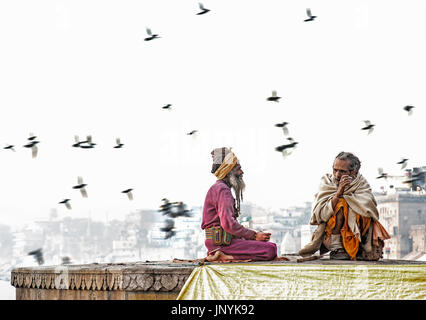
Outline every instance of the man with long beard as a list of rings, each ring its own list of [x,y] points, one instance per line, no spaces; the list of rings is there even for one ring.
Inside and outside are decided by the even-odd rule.
[[[277,255],[277,248],[275,243],[269,242],[270,238],[270,233],[258,232],[245,228],[237,221],[240,211],[240,203],[243,199],[243,192],[245,188],[241,166],[235,154],[229,148],[217,148],[211,152],[213,160],[212,171],[218,180],[209,190],[206,196],[203,209],[203,218],[201,228],[205,230],[206,236],[205,244],[208,250],[207,261],[218,261],[241,260],[262,261],[273,260]],[[232,196],[231,188],[234,191],[236,199]]]
[[[379,215],[375,198],[367,181],[359,172],[361,162],[354,154],[347,152],[341,152],[336,157],[333,164],[333,174],[327,174],[322,177],[320,186],[314,202],[310,225],[319,225],[312,237],[312,241],[299,251],[299,255],[306,256],[311,255],[319,249],[321,254],[330,251],[330,259],[341,260],[378,260],[382,257],[383,241],[390,238],[387,232],[379,222]]]

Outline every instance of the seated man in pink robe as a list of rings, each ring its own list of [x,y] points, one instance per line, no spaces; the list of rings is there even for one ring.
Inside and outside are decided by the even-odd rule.
[[[258,232],[243,227],[237,220],[240,210],[240,202],[245,186],[243,179],[243,172],[240,164],[234,153],[230,150],[226,148],[219,148],[212,151],[213,162],[212,171],[218,179],[215,184],[211,186],[206,196],[203,211],[203,216],[201,228],[205,230],[206,234],[205,244],[208,250],[208,261],[220,260],[218,261],[241,260],[262,261],[273,260],[277,255],[277,248],[275,243],[269,242],[270,238],[270,233]],[[230,189],[234,190],[236,198],[235,200]]]

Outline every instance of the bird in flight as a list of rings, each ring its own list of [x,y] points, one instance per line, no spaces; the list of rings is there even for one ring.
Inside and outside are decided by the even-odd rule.
[[[120,138],[116,138],[116,145],[112,148],[121,148],[124,146],[123,142],[122,144]]]
[[[6,146],[2,149],[11,150],[15,152],[17,151],[14,149],[14,145],[6,144]]]
[[[164,214],[162,215],[169,215],[169,213],[172,207],[172,205],[168,199],[167,198],[163,198],[162,200],[163,204],[160,206],[160,210],[158,210]]]
[[[177,233],[174,231],[174,227],[175,223],[174,220],[170,219],[166,219],[165,222],[165,226],[159,229],[162,231],[166,233],[165,238],[163,239],[168,239],[174,236]]]
[[[79,137],[80,136],[76,135],[74,137],[75,143],[71,146],[74,147],[80,147],[80,146],[82,142],[79,141]]]
[[[63,204],[65,205],[67,209],[71,210],[72,209],[70,203],[69,204],[70,199],[65,199],[60,202],[59,203],[59,204]]]
[[[152,32],[150,28],[146,28],[146,31],[149,37],[147,37],[143,40],[148,41],[150,41],[157,38],[161,38],[156,34],[152,34]]]
[[[40,265],[44,264],[44,262],[43,253],[41,248],[32,251],[27,254],[30,255],[34,256],[35,259],[38,264]]]
[[[283,130],[285,136],[288,136],[289,134],[289,132],[287,126],[290,123],[286,122],[282,122],[282,123],[275,124],[276,127],[281,127]]]
[[[165,240],[171,238],[176,235],[176,233],[173,229],[173,231],[166,232],[165,238],[164,238]]]
[[[368,120],[364,120],[365,126],[360,130],[368,130],[368,135],[372,133],[374,129],[375,124],[370,124],[372,123]]]
[[[174,202],[171,203],[168,199],[164,198],[162,199],[163,203],[160,207],[160,212],[164,215],[168,216],[169,218],[186,217],[191,217],[192,215],[192,210],[187,210],[186,208],[187,206],[182,201]]]
[[[165,222],[165,226],[159,229],[164,232],[168,232],[172,230],[174,227],[174,220],[170,219],[166,219]]]
[[[95,148],[93,147],[97,144],[92,142],[92,136],[90,135],[88,135],[86,141],[81,141],[80,144],[80,148],[86,149],[91,148]]]
[[[273,90],[272,93],[272,95],[266,99],[268,100],[266,101],[270,101],[279,102],[279,99],[282,98],[277,96],[277,91]]]
[[[401,164],[402,166],[401,165],[401,170],[403,170],[407,165],[407,161],[410,159],[402,158],[401,159],[398,163],[397,161],[397,164]]]
[[[275,148],[276,151],[281,152],[284,158],[291,154],[298,143],[299,142],[295,142],[293,138],[290,137],[286,139],[290,141],[290,143],[279,146]]]
[[[71,263],[71,258],[67,256],[61,258],[62,260],[62,265],[72,264]]]
[[[83,183],[83,179],[80,175],[78,178],[78,184],[72,187],[74,189],[80,189],[80,191],[83,197],[85,198],[89,197],[88,196],[87,192],[85,188],[88,185]]]
[[[378,170],[379,176],[375,178],[378,179],[382,178],[386,179],[388,178],[388,174],[383,171],[383,168],[378,168]]]
[[[177,216],[191,217],[192,215],[191,210],[187,210],[186,207],[188,206],[181,201],[175,203],[177,211]]]
[[[199,3],[199,7],[201,11],[197,13],[197,15],[201,15],[206,13],[210,11],[210,10],[205,8],[202,3]]]
[[[162,109],[169,110],[170,112],[172,104],[168,104],[164,106],[163,105]]]
[[[30,141],[32,141],[36,139],[37,137],[32,133],[30,133],[28,139]]]
[[[408,115],[412,115],[413,110],[411,110],[415,107],[414,106],[408,105],[403,108],[406,112],[407,110]]]
[[[308,7],[306,10],[307,15],[309,18],[304,20],[304,22],[312,21],[318,16],[313,16],[311,13],[311,11]]]
[[[31,148],[32,152],[32,158],[36,158],[37,156],[38,151],[37,144],[40,142],[35,140],[34,140],[30,140],[32,141],[22,147],[29,148]]]
[[[199,132],[197,130],[193,130],[190,132],[186,134],[189,135],[194,135],[195,137],[195,133]]]
[[[133,195],[131,191],[134,189],[127,189],[123,191],[122,192],[122,193],[126,193],[129,199],[129,200],[133,200]]]

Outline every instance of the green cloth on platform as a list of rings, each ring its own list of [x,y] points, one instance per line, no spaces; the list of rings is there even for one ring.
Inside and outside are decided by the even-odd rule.
[[[426,299],[426,265],[375,265],[365,264],[341,265],[259,264],[229,263],[203,265],[194,269],[178,296],[178,300],[269,300],[284,300],[288,299],[295,300],[303,299],[338,300],[354,299],[373,300],[377,299],[386,300]]]

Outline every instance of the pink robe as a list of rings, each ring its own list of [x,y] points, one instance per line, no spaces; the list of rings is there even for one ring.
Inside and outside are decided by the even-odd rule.
[[[215,184],[211,187],[207,193],[203,209],[203,218],[201,228],[204,229],[219,225],[227,232],[234,236],[230,245],[226,246],[221,246],[220,251],[237,259],[242,260],[250,259],[255,260],[273,260],[277,255],[277,248],[275,243],[252,240],[255,232],[242,226],[236,219],[234,211],[234,205],[235,201],[230,188],[221,180],[217,180]],[[205,243],[209,253],[220,247],[214,245],[212,239],[207,239]]]

